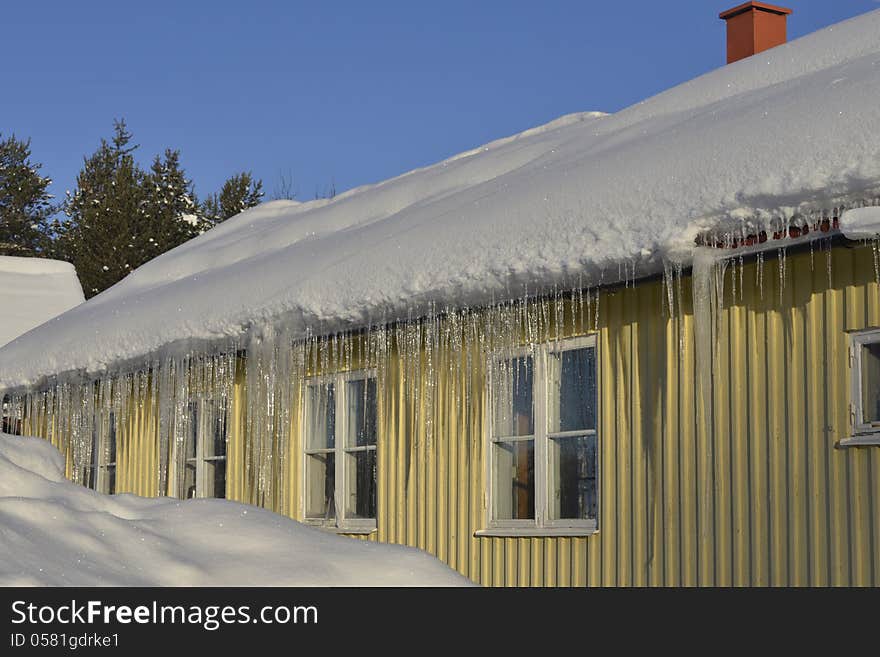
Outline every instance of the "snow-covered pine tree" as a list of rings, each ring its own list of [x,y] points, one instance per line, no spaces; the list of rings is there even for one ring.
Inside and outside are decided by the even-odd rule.
[[[5,139],[0,136],[0,255],[29,256],[43,255],[48,245],[48,219],[56,209],[52,203],[53,196],[47,192],[51,179],[40,175],[41,164],[31,163],[30,140],[21,141],[13,135]]]
[[[145,175],[136,163],[132,154],[137,147],[130,145],[132,136],[122,119],[115,122],[113,139],[109,142],[103,139],[97,151],[84,159],[84,165],[77,177],[77,188],[68,197],[64,208],[69,220],[56,226],[57,235],[55,249],[57,256],[74,263],[86,296],[91,297],[112,285],[142,263],[158,254],[157,250],[149,246],[149,229],[144,219],[144,208],[146,204]]]
[[[251,207],[258,205],[264,195],[261,179],[254,180],[250,172],[242,172],[227,179],[219,192],[207,198],[202,205],[202,213],[204,217],[211,225],[215,225]]]
[[[199,214],[199,210],[192,182],[186,178],[185,172],[180,165],[179,151],[166,149],[164,159],[157,155],[145,180],[147,202],[145,208],[145,218],[153,233],[147,242],[155,251],[154,256],[162,253],[196,236],[210,227]]]
[[[156,156],[149,172],[143,172],[132,155],[138,146],[130,146],[132,136],[123,121],[116,121],[113,141],[103,140],[97,151],[87,158],[77,180],[77,187],[64,206],[69,221],[56,226],[56,254],[75,265],[87,297],[91,297],[117,282],[137,267],[206,230],[211,225],[201,217],[193,186],[180,164],[179,150],[166,149],[164,156]]]

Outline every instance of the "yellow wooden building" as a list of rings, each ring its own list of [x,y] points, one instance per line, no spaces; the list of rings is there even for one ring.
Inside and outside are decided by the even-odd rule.
[[[342,535],[421,547],[479,583],[496,586],[809,586],[880,584],[880,298],[877,240],[856,238],[846,227],[847,211],[880,206],[875,182],[808,195],[809,210],[745,224],[732,233],[701,223],[699,232],[684,231],[693,248],[685,261],[671,258],[641,273],[630,263],[606,266],[604,279],[575,272],[534,287],[534,292],[457,305],[454,298],[419,306],[421,312],[324,330],[318,321],[306,330],[282,312],[233,336],[177,342],[133,356],[70,368],[34,361],[40,333],[0,351],[0,381],[6,389],[7,413],[21,418],[23,433],[45,437],[67,454],[69,477],[106,493],[221,497],[261,506]],[[41,337],[62,336],[103,311],[100,295]],[[139,299],[110,294],[102,305],[119,311],[118,301]],[[817,47],[809,40],[782,54],[783,58]],[[875,12],[854,29],[880,22]],[[359,202],[357,193],[332,203]]]

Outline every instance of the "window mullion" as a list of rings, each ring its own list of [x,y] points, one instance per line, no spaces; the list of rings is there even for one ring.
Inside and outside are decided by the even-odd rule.
[[[850,348],[852,351],[851,368],[851,386],[852,412],[853,433],[855,433],[863,423],[862,400],[863,395],[862,384],[861,364],[862,342],[858,339],[851,341]]]
[[[198,499],[204,496],[205,486],[205,477],[204,452],[202,424],[204,417],[204,408],[201,398],[195,401],[197,410],[195,426],[192,428],[195,432],[194,439],[194,445],[196,465],[196,491],[195,495]]]
[[[92,467],[95,471],[93,476],[95,484],[95,490],[98,492],[104,492],[104,478],[101,466],[103,460],[102,457],[104,446],[101,429],[101,422],[99,419],[97,432],[93,432],[93,440],[96,444],[93,450],[94,456]]]
[[[860,428],[864,431],[865,421],[864,397],[865,395],[863,377],[863,353],[866,344],[870,344],[871,340],[859,340],[853,344],[854,355],[853,376],[854,383],[852,395],[854,410],[854,432]]]
[[[545,371],[547,349],[545,345],[541,345],[536,350],[534,364],[533,398],[535,406],[535,518],[537,526],[541,527],[545,525],[548,489],[547,470],[547,398],[548,392]]]
[[[513,436],[498,436],[492,437],[490,442],[496,443],[513,443],[535,441],[537,434],[533,433],[534,434],[528,434]],[[535,417],[535,421],[537,421],[537,414]]]
[[[484,440],[484,471],[486,480],[484,502],[485,507],[484,512],[487,523],[490,525],[497,520],[494,505],[494,481],[496,477],[494,462],[495,450],[495,441],[494,443],[496,406],[495,399],[497,394],[497,362],[494,357],[490,356],[486,370],[488,385],[487,393],[484,398],[484,414],[487,419],[485,430],[488,434],[488,440]]]
[[[345,471],[345,453],[344,448],[346,441],[345,395],[347,394],[344,375],[340,374],[335,377],[335,419],[334,423],[335,431],[335,473],[334,490],[337,526],[342,526],[345,521]]]

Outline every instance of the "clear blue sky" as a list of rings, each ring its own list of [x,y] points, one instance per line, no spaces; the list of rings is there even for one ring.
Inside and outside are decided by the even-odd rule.
[[[177,148],[200,197],[216,190],[235,170],[253,170],[271,196],[281,172],[292,172],[299,199],[308,200],[334,180],[338,191],[384,179],[571,112],[591,110],[615,111],[724,64],[725,32],[717,13],[738,4],[740,0],[686,0],[603,2],[589,0],[347,1],[302,2],[273,0],[133,3],[117,0],[5,2],[2,9],[3,56],[0,60],[0,133],[32,138],[33,157],[55,181],[53,192],[59,196],[72,187],[84,155],[93,152],[102,136],[111,136],[113,117],[124,117],[133,130],[143,164],[166,147]],[[791,0],[789,39],[879,7],[878,0]]]

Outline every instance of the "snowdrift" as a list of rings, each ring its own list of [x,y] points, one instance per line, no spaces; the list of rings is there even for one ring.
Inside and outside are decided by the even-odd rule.
[[[222,500],[147,499],[131,495],[105,496],[65,480],[62,455],[45,440],[0,434],[0,585],[103,586],[464,586],[473,584],[429,554],[413,548],[374,543],[336,536],[255,507]]]

